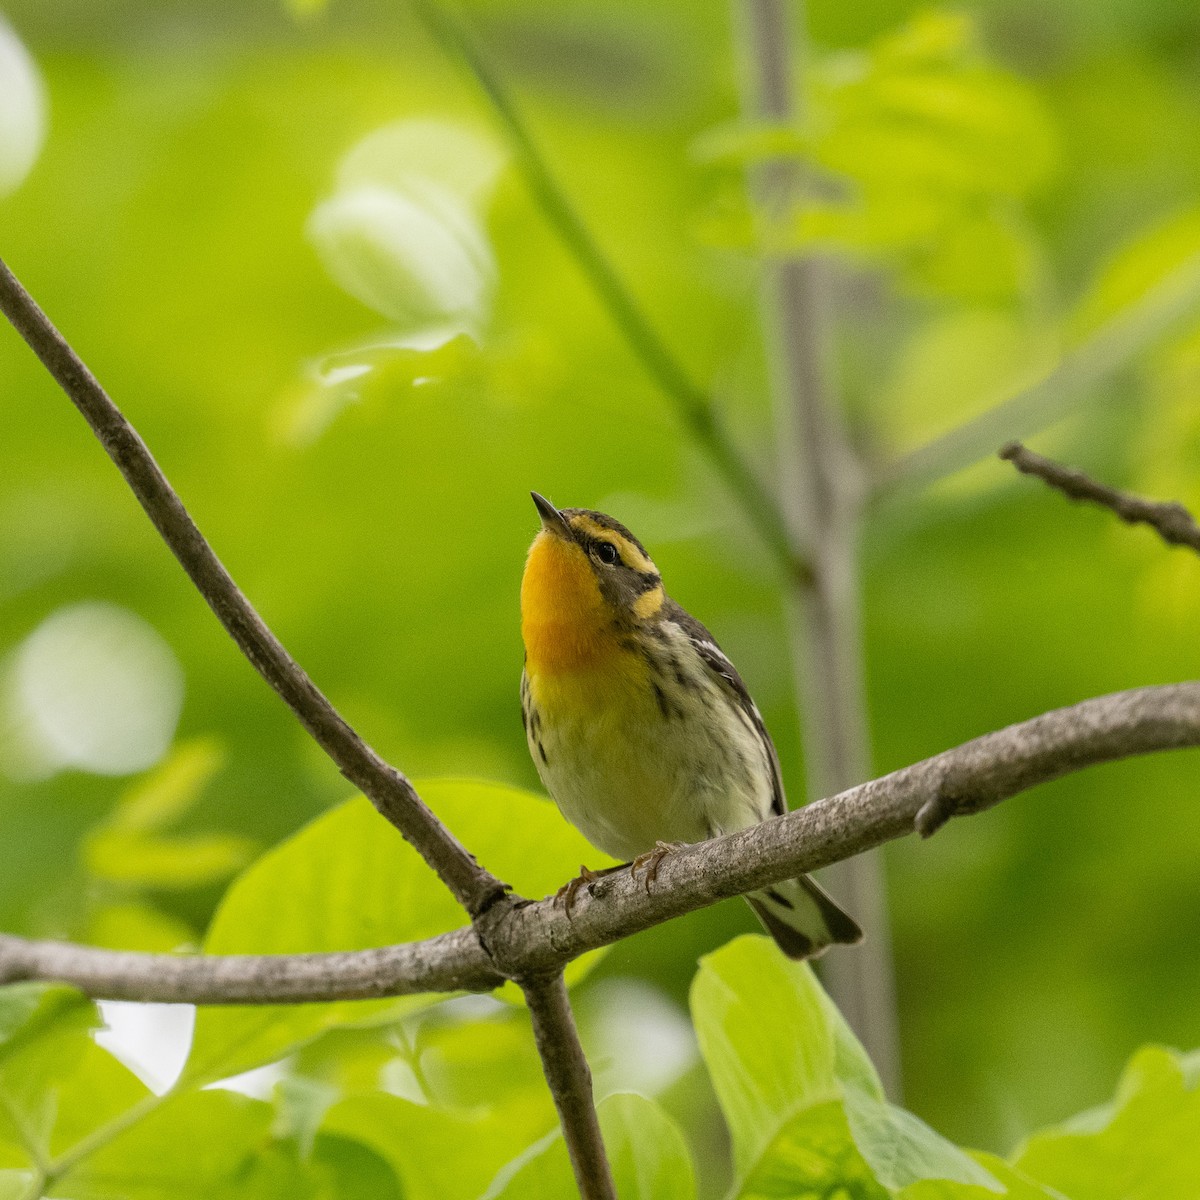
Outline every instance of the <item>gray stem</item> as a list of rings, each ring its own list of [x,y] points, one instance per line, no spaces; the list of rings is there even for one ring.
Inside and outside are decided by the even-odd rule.
[[[869,776],[869,741],[859,616],[858,541],[861,491],[855,463],[843,431],[828,366],[828,318],[822,265],[813,255],[767,259],[763,272],[763,319],[770,356],[783,505],[795,541],[807,548],[810,574],[791,581],[788,614],[810,797],[830,795]],[[826,877],[833,891],[869,933],[865,944],[854,949],[832,948],[823,974],[835,1001],[866,1046],[890,1095],[900,1096],[899,1044],[883,865],[879,855],[863,855],[840,865]],[[739,0],[746,54],[746,107],[754,119],[777,123],[802,121],[793,74],[802,77],[803,41],[799,20],[794,26],[787,0]],[[796,163],[776,159],[759,165],[752,180],[761,219],[771,222],[786,214],[803,197],[803,181]]]

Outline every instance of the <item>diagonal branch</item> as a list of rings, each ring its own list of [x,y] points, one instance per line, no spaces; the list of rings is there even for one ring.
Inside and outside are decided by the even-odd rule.
[[[1150,500],[1112,487],[1094,480],[1083,471],[1063,465],[1031,451],[1019,442],[1011,442],[1000,450],[999,457],[1012,463],[1020,473],[1035,476],[1075,501],[1090,501],[1110,510],[1126,523],[1150,525],[1168,545],[1186,546],[1200,553],[1200,527],[1187,509],[1178,502]]]
[[[627,871],[612,872],[579,893],[570,917],[553,900],[496,905],[475,922],[487,950],[468,928],[420,943],[343,954],[215,958],[138,955],[0,936],[0,983],[29,979],[62,981],[101,998],[230,1003],[327,1000],[454,988],[489,990],[503,977],[526,979],[554,973],[575,957],[691,911],[834,863],[915,831],[927,837],[953,816],[978,813],[1034,786],[1093,765],[1158,751],[1200,746],[1200,681],[1121,691],[1047,713],[984,736],[751,829],[681,849],[663,859],[652,891]]]
[[[996,446],[1015,438],[1026,438],[1062,419],[1082,403],[1090,390],[1167,334],[1200,305],[1200,255],[1193,255],[1135,302],[1118,313],[1071,349],[1051,373],[1003,402],[883,466],[876,480],[876,500],[932,483],[989,456]]]
[[[504,893],[504,884],[482,868],[422,801],[404,774],[387,763],[353,730],[290,655],[247,600],[196,525],[138,434],[105,392],[101,385],[5,264],[0,259],[0,308],[85,418],[162,537],[219,620],[257,671],[287,704],[348,780],[357,786],[420,853],[468,912],[475,915]]]
[[[437,40],[465,63],[487,98],[508,139],[525,181],[547,220],[576,261],[617,328],[652,379],[673,403],[681,422],[704,451],[739,500],[764,541],[777,556],[789,576],[807,578],[810,567],[790,536],[785,520],[766,487],[736,445],[724,424],[710,394],[693,379],[637,302],[553,172],[518,105],[501,76],[463,24],[437,0],[411,0],[415,12]]]

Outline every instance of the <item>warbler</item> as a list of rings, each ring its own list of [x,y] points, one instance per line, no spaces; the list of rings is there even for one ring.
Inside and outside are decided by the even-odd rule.
[[[538,493],[531,493],[543,525],[530,548],[521,585],[521,624],[526,656],[521,685],[522,714],[530,749],[540,777],[562,813],[598,850],[648,869],[647,884],[673,843],[692,843],[743,829],[787,811],[778,758],[760,714],[738,672],[705,627],[665,593],[660,573],[640,541],[620,522],[600,512],[577,508],[557,509]],[[804,875],[745,897],[786,956],[799,959],[815,956],[831,944],[860,941],[861,929],[814,880]]]

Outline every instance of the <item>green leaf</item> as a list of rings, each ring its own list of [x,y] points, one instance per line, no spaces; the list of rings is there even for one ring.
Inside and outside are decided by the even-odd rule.
[[[942,1137],[913,1114],[854,1087],[846,1087],[843,1104],[854,1140],[878,1181],[889,1189],[901,1189],[923,1180],[946,1180],[999,1192],[1005,1191],[1000,1183],[965,1152]]]
[[[419,856],[364,798],[358,797],[326,813],[254,863],[230,888],[216,913],[204,945],[207,953],[279,953],[364,949],[424,938],[467,924],[465,914]],[[581,861],[600,858],[550,804],[530,792],[469,779],[422,782],[420,792],[433,809],[492,869],[526,895],[541,896],[575,873]],[[437,1002],[436,995],[389,1000],[282,1006],[207,1008],[199,1012],[186,1076],[197,1081],[230,1075],[281,1056],[325,1030],[343,1024],[396,1019],[402,1013]]]
[[[86,866],[95,877],[126,886],[165,889],[192,888],[226,879],[247,864],[256,850],[256,843],[242,836],[218,833],[171,837],[109,830],[91,835],[86,846]]]
[[[226,755],[221,743],[213,738],[193,738],[177,744],[163,762],[125,791],[104,824],[108,829],[142,833],[164,829],[191,810],[201,797],[206,786],[225,765]]]
[[[1194,1062],[1162,1047],[1145,1047],[1135,1055],[1126,1070],[1112,1104],[1032,1137],[1015,1159],[1015,1166],[1022,1172],[1076,1200],[1160,1200],[1200,1195],[1200,1093],[1195,1076]]]
[[[257,845],[245,837],[221,833],[168,836],[160,832],[195,807],[209,781],[224,766],[224,751],[214,739],[194,739],[177,746],[167,760],[126,792],[108,818],[90,833],[83,846],[84,863],[94,877],[124,886],[169,889],[196,887],[226,879],[248,863]]]
[[[879,40],[864,54],[831,56],[816,71],[817,103],[825,109],[830,128],[818,147],[821,162],[854,178],[935,191],[1017,196],[1025,195],[1048,176],[1057,159],[1056,141],[1050,121],[1034,90],[1012,74],[987,65],[977,51],[971,19],[957,14],[921,13],[896,33]]]
[[[876,1180],[854,1141],[842,1106],[834,1099],[806,1108],[773,1129],[758,1158],[735,1191],[736,1200],[768,1200],[796,1196],[846,1196],[848,1200],[888,1200],[889,1194]]]
[[[704,959],[693,986],[691,1002],[698,1039],[731,1133],[742,1196],[773,1195],[783,1180],[798,1191],[843,1187],[866,1196],[883,1196],[924,1179],[946,1179],[998,1191],[1004,1190],[985,1169],[914,1116],[886,1102],[878,1077],[861,1047],[807,965],[784,959],[768,939],[747,935]]]
[[[305,446],[318,440],[342,412],[354,405],[377,416],[383,404],[392,405],[395,395],[450,382],[473,381],[482,362],[479,344],[465,332],[428,338],[397,336],[382,340],[376,338],[328,355],[308,366],[303,379],[285,393],[273,411],[271,425],[274,436],[286,445]]]
[[[39,985],[18,985],[0,990],[0,1151],[5,1165],[60,1156],[103,1125],[119,1118],[150,1095],[143,1083],[92,1039],[101,1019],[94,1005],[72,989]],[[4,1153],[3,1143],[17,1153]]]
[[[96,1050],[89,1034],[101,1023],[95,1006],[71,988],[19,983],[0,990],[0,1139],[25,1153],[33,1145],[47,1154],[58,1113],[60,1089],[90,1050]]]
[[[1073,330],[1077,336],[1084,336],[1122,311],[1131,307],[1157,287],[1173,281],[1181,293],[1195,294],[1200,278],[1200,209],[1192,208],[1177,213],[1145,230],[1118,248],[1099,272],[1087,294],[1080,303],[1073,319]]]
[[[1068,1200],[1061,1193],[1037,1183],[997,1156],[981,1152],[970,1152],[974,1161],[1005,1188],[1005,1200]],[[900,1200],[991,1200],[995,1193],[992,1187],[985,1187],[939,1179],[921,1181],[903,1189],[899,1194]]]
[[[617,1093],[602,1100],[597,1109],[618,1195],[624,1200],[695,1200],[695,1187],[691,1157],[680,1129],[654,1101],[633,1093]],[[504,1170],[486,1194],[486,1200],[558,1200],[575,1194],[575,1183],[566,1147],[559,1131],[539,1141]]]
[[[170,952],[185,948],[193,948],[197,937],[190,927],[167,913],[143,903],[128,901],[101,905],[95,908],[88,918],[86,941],[91,945],[114,949],[153,952]]]
[[[329,1111],[323,1129],[340,1132],[363,1143],[387,1160],[403,1185],[405,1200],[447,1200],[451,1197],[476,1197],[482,1194],[499,1169],[512,1157],[514,1146],[520,1144],[521,1132],[500,1112],[465,1113],[417,1104],[384,1092],[346,1098]]]
[[[799,1111],[842,1098],[842,1079],[848,1079],[882,1100],[882,1089],[873,1067],[807,966],[783,958],[767,938],[747,934],[703,959],[691,989],[691,1006],[699,1045],[732,1135],[735,1165],[744,1173],[760,1157],[777,1130]]]
[[[370,1149],[342,1137],[317,1136],[311,1155],[302,1158],[293,1143],[274,1140],[269,1132],[273,1114],[270,1105],[225,1091],[207,1091],[166,1099],[160,1107],[85,1158],[63,1178],[55,1193],[83,1200],[238,1200],[401,1200],[402,1193],[391,1169]]]

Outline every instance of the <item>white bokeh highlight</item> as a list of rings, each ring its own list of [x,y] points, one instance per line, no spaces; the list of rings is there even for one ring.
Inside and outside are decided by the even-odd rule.
[[[374,184],[339,192],[315,209],[308,224],[309,235],[331,277],[349,294],[402,326],[422,325],[435,321],[457,320],[472,330],[481,325],[488,311],[497,273],[492,253],[479,219],[462,199],[436,182],[414,179],[405,193]]]
[[[117,776],[140,772],[156,764],[170,748],[181,711],[184,689],[183,671],[170,647],[144,620],[128,610],[108,602],[86,602],[58,609],[42,622],[10,655],[0,676],[0,766],[11,779],[38,780],[67,769]]]
[[[506,159],[493,141],[461,124],[438,119],[416,118],[395,122],[367,135],[347,152],[338,168],[334,193],[316,207],[309,219],[306,231],[327,271],[341,288],[406,331],[431,327],[478,336],[489,317],[498,269],[484,225],[484,212]]]
[[[36,65],[10,24],[0,14],[0,198],[16,189],[25,179],[36,160],[44,142],[47,124],[47,106],[44,86]]]
[[[183,1070],[192,1042],[196,1011],[194,1006],[186,1004],[166,1004],[119,1001],[99,1001],[98,1006],[105,1026],[94,1034],[95,1041],[127,1067],[156,1095],[162,1095],[173,1087]]]
[[[643,981],[628,976],[603,980],[588,992],[586,1012],[589,1052],[597,1079],[597,1096],[619,1091],[634,1091],[651,1097],[661,1093],[685,1073],[697,1059],[698,1051],[692,1026],[686,1013],[660,990]]]

